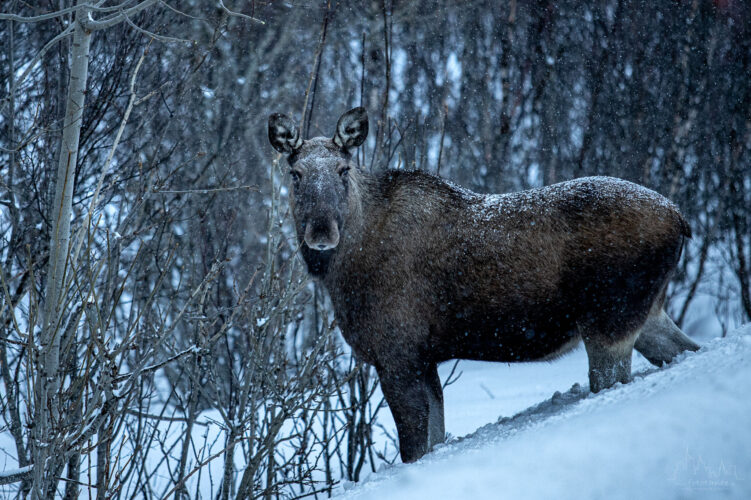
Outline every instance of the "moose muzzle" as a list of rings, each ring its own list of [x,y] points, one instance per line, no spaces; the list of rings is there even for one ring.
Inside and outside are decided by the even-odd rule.
[[[318,218],[311,221],[306,225],[304,240],[308,247],[317,251],[322,251],[335,248],[339,242],[339,230],[337,221],[333,218],[329,219]]]

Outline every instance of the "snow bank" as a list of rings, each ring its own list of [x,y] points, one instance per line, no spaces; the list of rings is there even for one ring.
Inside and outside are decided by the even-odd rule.
[[[664,369],[649,368],[643,360],[636,362],[634,382],[592,395],[583,382],[513,416],[485,426],[465,437],[452,440],[414,464],[390,466],[357,485],[347,484],[340,490],[341,498],[372,499],[469,498],[473,500],[504,498],[624,498],[751,498],[751,324],[723,339],[712,340],[697,353],[685,354]],[[552,374],[560,364],[563,380],[586,376],[586,361],[582,351],[557,363],[528,365]],[[508,371],[504,387],[524,386],[524,377],[514,377],[507,365],[499,365]],[[446,390],[447,428],[451,433],[452,419],[452,385]],[[504,405],[503,390],[496,394],[482,382],[500,409]],[[477,373],[468,380],[477,380]]]

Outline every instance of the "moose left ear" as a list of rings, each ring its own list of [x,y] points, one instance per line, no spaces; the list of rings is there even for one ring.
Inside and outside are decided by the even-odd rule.
[[[368,132],[368,120],[366,108],[358,107],[344,113],[338,121],[333,141],[338,147],[345,149],[360,146],[366,139]]]

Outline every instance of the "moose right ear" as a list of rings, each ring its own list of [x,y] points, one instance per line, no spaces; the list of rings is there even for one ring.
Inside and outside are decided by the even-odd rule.
[[[337,124],[333,142],[340,148],[346,149],[360,146],[366,139],[368,132],[368,118],[366,109],[363,107],[358,107],[348,111],[340,117]]]
[[[276,113],[269,116],[268,125],[268,132],[269,140],[274,149],[280,153],[289,154],[299,149],[303,142],[298,129],[294,121],[285,115]]]

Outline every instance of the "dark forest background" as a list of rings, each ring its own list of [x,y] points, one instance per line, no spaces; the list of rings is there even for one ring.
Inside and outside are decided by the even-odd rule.
[[[198,497],[211,473],[211,494],[220,497],[288,497],[311,492],[326,496],[339,479],[358,480],[362,471],[395,459],[393,448],[378,448],[373,434],[381,401],[370,400],[378,384],[370,370],[352,360],[333,327],[325,294],[305,277],[286,216],[286,170],[267,141],[267,115],[281,111],[299,120],[304,136],[332,135],[337,118],[354,105],[367,107],[372,131],[357,160],[372,172],[386,167],[426,170],[481,192],[508,192],[590,175],[611,175],[638,182],[676,201],[695,233],[672,285],[668,311],[689,334],[702,335],[751,320],[751,5],[740,0],[645,0],[375,1],[155,2],[126,20],[93,34],[73,194],[71,255],[58,329],[63,344],[57,376],[65,411],[54,410],[45,434],[60,460],[47,466],[45,480],[23,473],[2,492],[34,497],[36,485],[73,499],[91,483],[102,497]],[[0,10],[29,18],[53,11],[60,14],[32,21],[0,19],[0,327],[1,421],[5,469],[33,466],[37,434],[30,430],[43,411],[32,387],[46,357],[34,340],[44,300],[61,132],[70,75],[71,36],[53,40],[73,22],[74,2],[63,0],[7,1]],[[95,5],[123,8],[140,2],[103,1]]]

